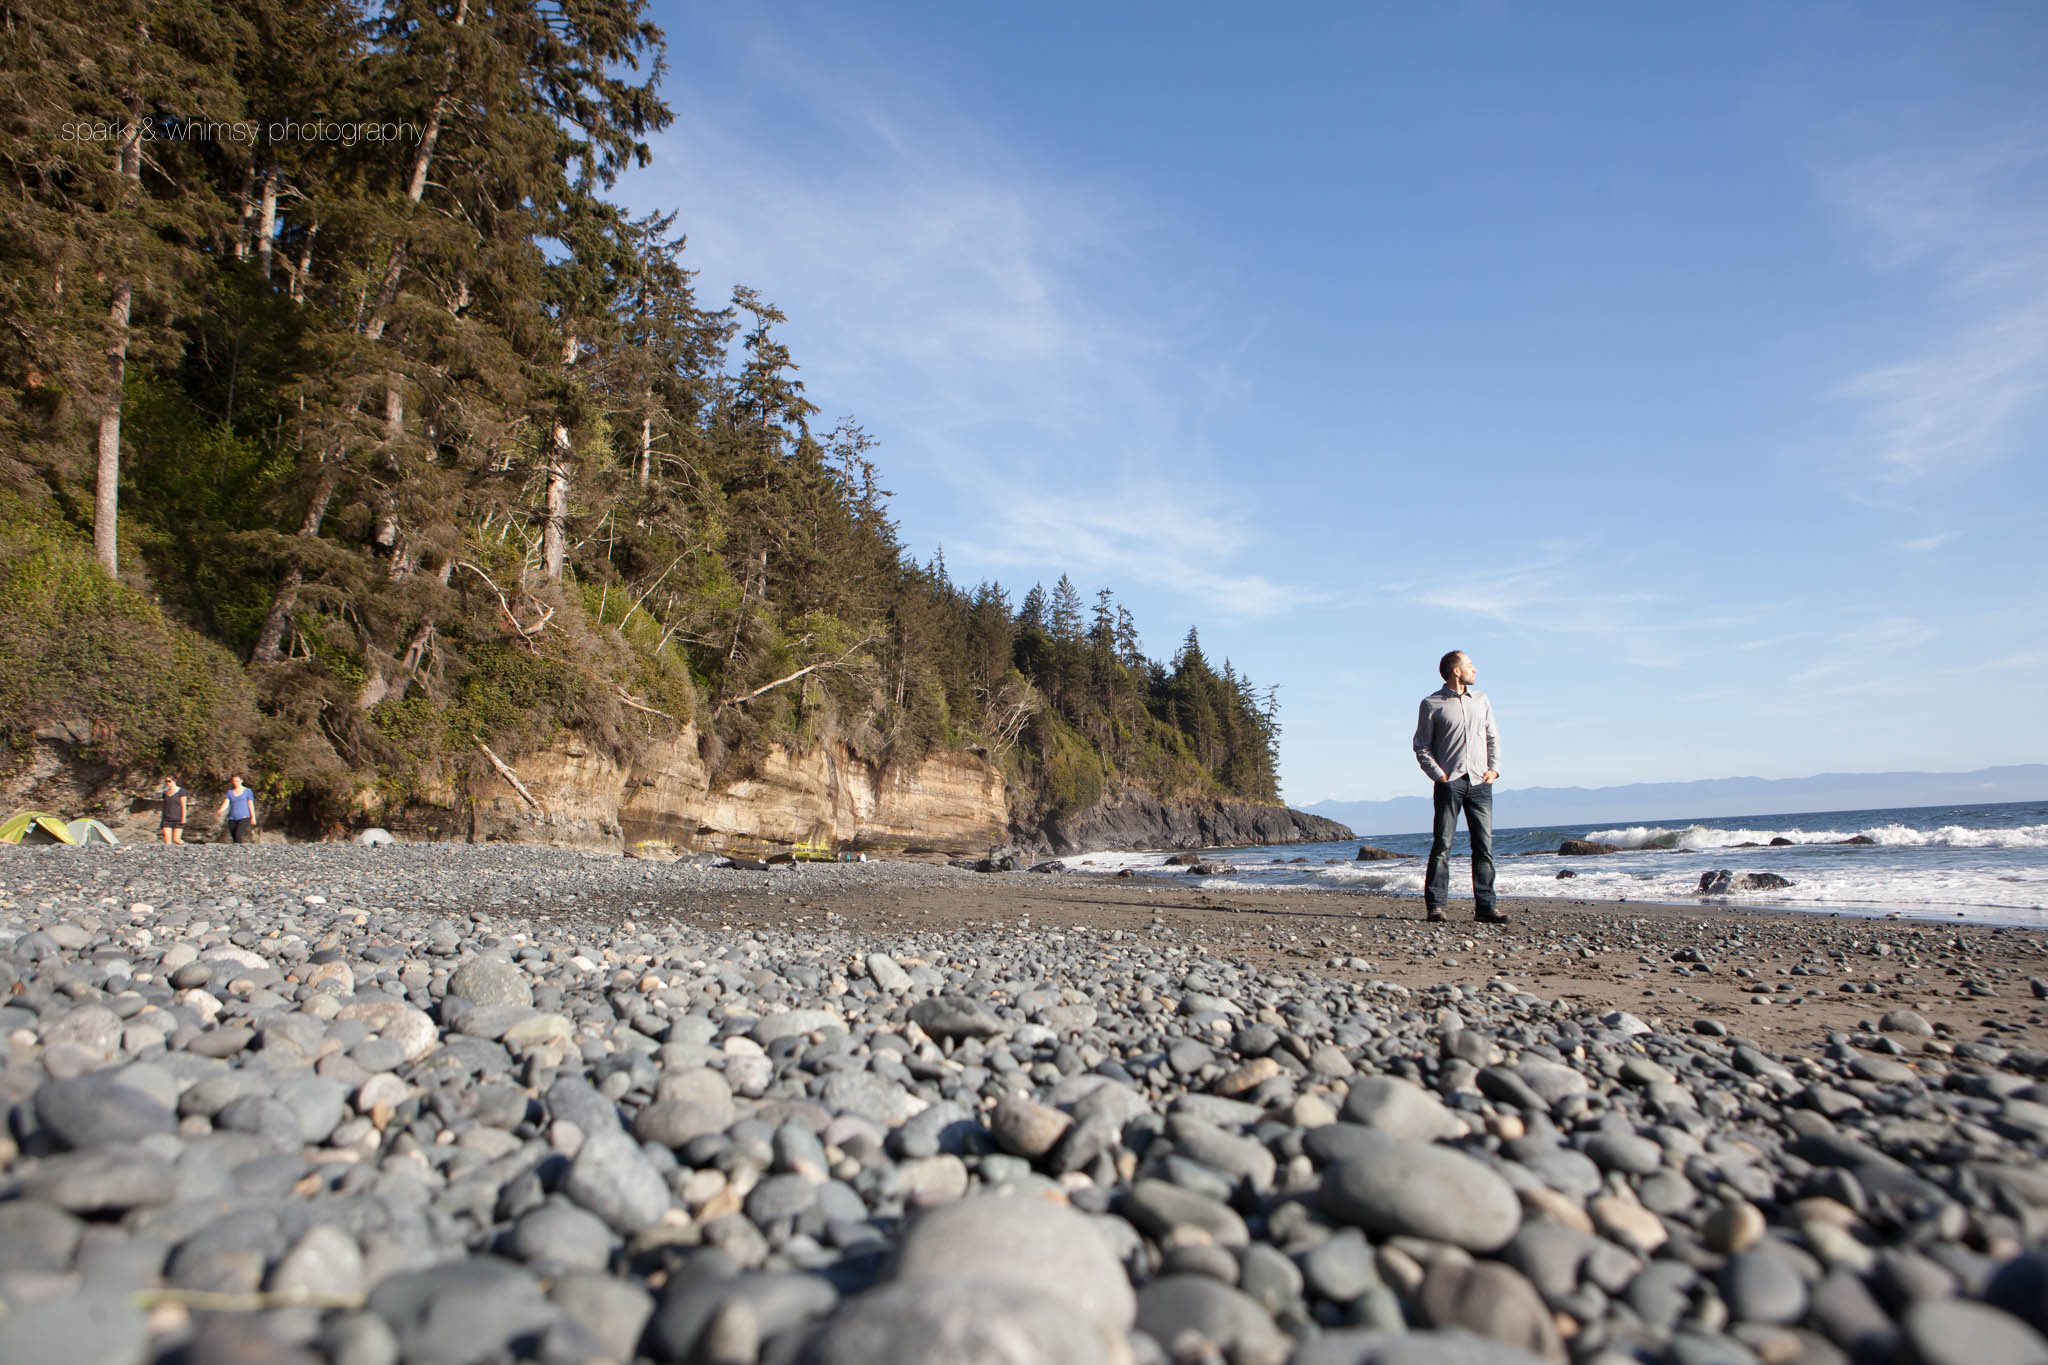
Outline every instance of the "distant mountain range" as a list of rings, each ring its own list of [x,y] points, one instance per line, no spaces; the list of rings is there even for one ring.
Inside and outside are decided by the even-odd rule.
[[[1605,787],[1498,787],[1494,822],[1498,828],[1522,828],[1610,822],[1632,824],[1737,816],[2048,800],[2048,763],[1991,767],[1963,773],[1830,773],[1791,779],[1732,778]],[[1320,801],[1299,809],[1346,824],[1362,836],[1428,831],[1432,813],[1428,795],[1374,801]]]

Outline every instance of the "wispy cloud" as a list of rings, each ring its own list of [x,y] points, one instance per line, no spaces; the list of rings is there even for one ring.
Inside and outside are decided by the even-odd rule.
[[[1881,269],[1925,268],[1935,273],[1947,317],[1921,351],[1856,374],[1837,393],[1860,409],[1861,441],[1880,478],[1892,483],[1907,483],[1944,469],[1997,456],[2008,449],[2021,415],[2032,410],[2048,390],[2048,167],[2048,130],[2038,126],[1965,155],[1936,158],[1889,156],[1867,160],[1833,177],[1831,188],[1871,243],[1873,262]]]
[[[1618,592],[1591,587],[1585,559],[1593,547],[1588,541],[1556,540],[1540,544],[1537,554],[1513,563],[1392,584],[1389,591],[1423,605],[1485,618],[1502,624],[1547,631],[1602,634],[1634,629],[1644,609],[1658,600],[1656,594],[1640,591]]]
[[[1956,539],[1955,533],[1940,533],[1909,539],[1899,542],[1897,548],[1910,553],[1922,555],[1929,554]]]
[[[682,88],[677,121],[656,150],[659,174],[627,185],[637,202],[680,209],[704,292],[714,300],[732,283],[748,283],[792,313],[786,330],[811,398],[833,416],[850,408],[881,441],[884,467],[917,496],[903,510],[914,531],[919,509],[952,526],[971,515],[972,534],[945,533],[948,556],[973,573],[992,566],[1124,584],[1147,582],[1237,616],[1269,616],[1304,599],[1251,566],[1252,539],[1228,512],[1229,486],[1202,466],[1199,431],[1208,404],[1248,401],[1233,355],[1234,341],[1201,327],[1199,290],[1154,308],[1119,306],[1125,282],[1140,274],[1136,243],[1152,240],[1143,204],[1039,172],[882,54],[833,44],[833,65],[762,20],[733,42],[758,107],[694,104]]]
[[[991,563],[1027,568],[1053,563],[1068,566],[1085,592],[1100,584],[1123,586],[1141,584],[1193,594],[1225,614],[1241,618],[1269,617],[1322,602],[1324,595],[1292,587],[1256,573],[1235,573],[1224,568],[1256,538],[1238,515],[1225,506],[1207,504],[1184,490],[1177,490],[1171,509],[1158,509],[1156,489],[1070,494],[1029,491],[1013,493],[991,510],[978,538],[966,546]],[[1150,507],[1144,515],[1133,515],[1133,506]]]

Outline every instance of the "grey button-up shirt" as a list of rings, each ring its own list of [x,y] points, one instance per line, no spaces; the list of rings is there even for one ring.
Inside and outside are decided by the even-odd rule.
[[[1435,781],[1447,781],[1461,776],[1477,779],[1489,770],[1498,771],[1498,731],[1489,697],[1474,687],[1460,693],[1447,686],[1421,700],[1413,748],[1421,769]]]

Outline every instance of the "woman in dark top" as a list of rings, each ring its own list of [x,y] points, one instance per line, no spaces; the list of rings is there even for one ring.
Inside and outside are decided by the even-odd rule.
[[[186,793],[179,787],[175,776],[167,776],[164,781],[161,811],[161,828],[162,841],[166,844],[182,844],[182,829],[185,823],[187,802]]]

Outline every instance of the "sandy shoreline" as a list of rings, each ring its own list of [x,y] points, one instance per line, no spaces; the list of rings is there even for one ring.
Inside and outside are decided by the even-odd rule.
[[[740,926],[748,922],[892,935],[1012,926],[1046,933],[1068,928],[1155,933],[1154,925],[1200,951],[1320,975],[1385,980],[1415,989],[1452,981],[1476,988],[1497,976],[1534,995],[1631,1012],[1662,1029],[1689,1031],[1697,1019],[1716,1019],[1730,1031],[1782,1046],[1824,1044],[1830,1032],[1871,1033],[1887,1010],[1916,1010],[1944,1037],[1966,1042],[1993,1033],[2034,1046],[2048,1045],[2048,1002],[2035,997],[2028,978],[2048,980],[2048,936],[2029,929],[1730,907],[1707,909],[1649,903],[1543,899],[1502,901],[1512,922],[1505,927],[1474,924],[1469,901],[1454,901],[1451,923],[1427,924],[1416,899],[1311,889],[1205,891],[1198,886],[1153,886],[1094,875],[994,874],[940,887],[831,886],[828,873],[796,885],[765,872],[758,888],[733,889],[714,905],[673,904],[662,908],[691,924]],[[1696,950],[1704,963],[1674,961],[1686,949]],[[1912,1051],[1924,1040],[1900,1036]]]

